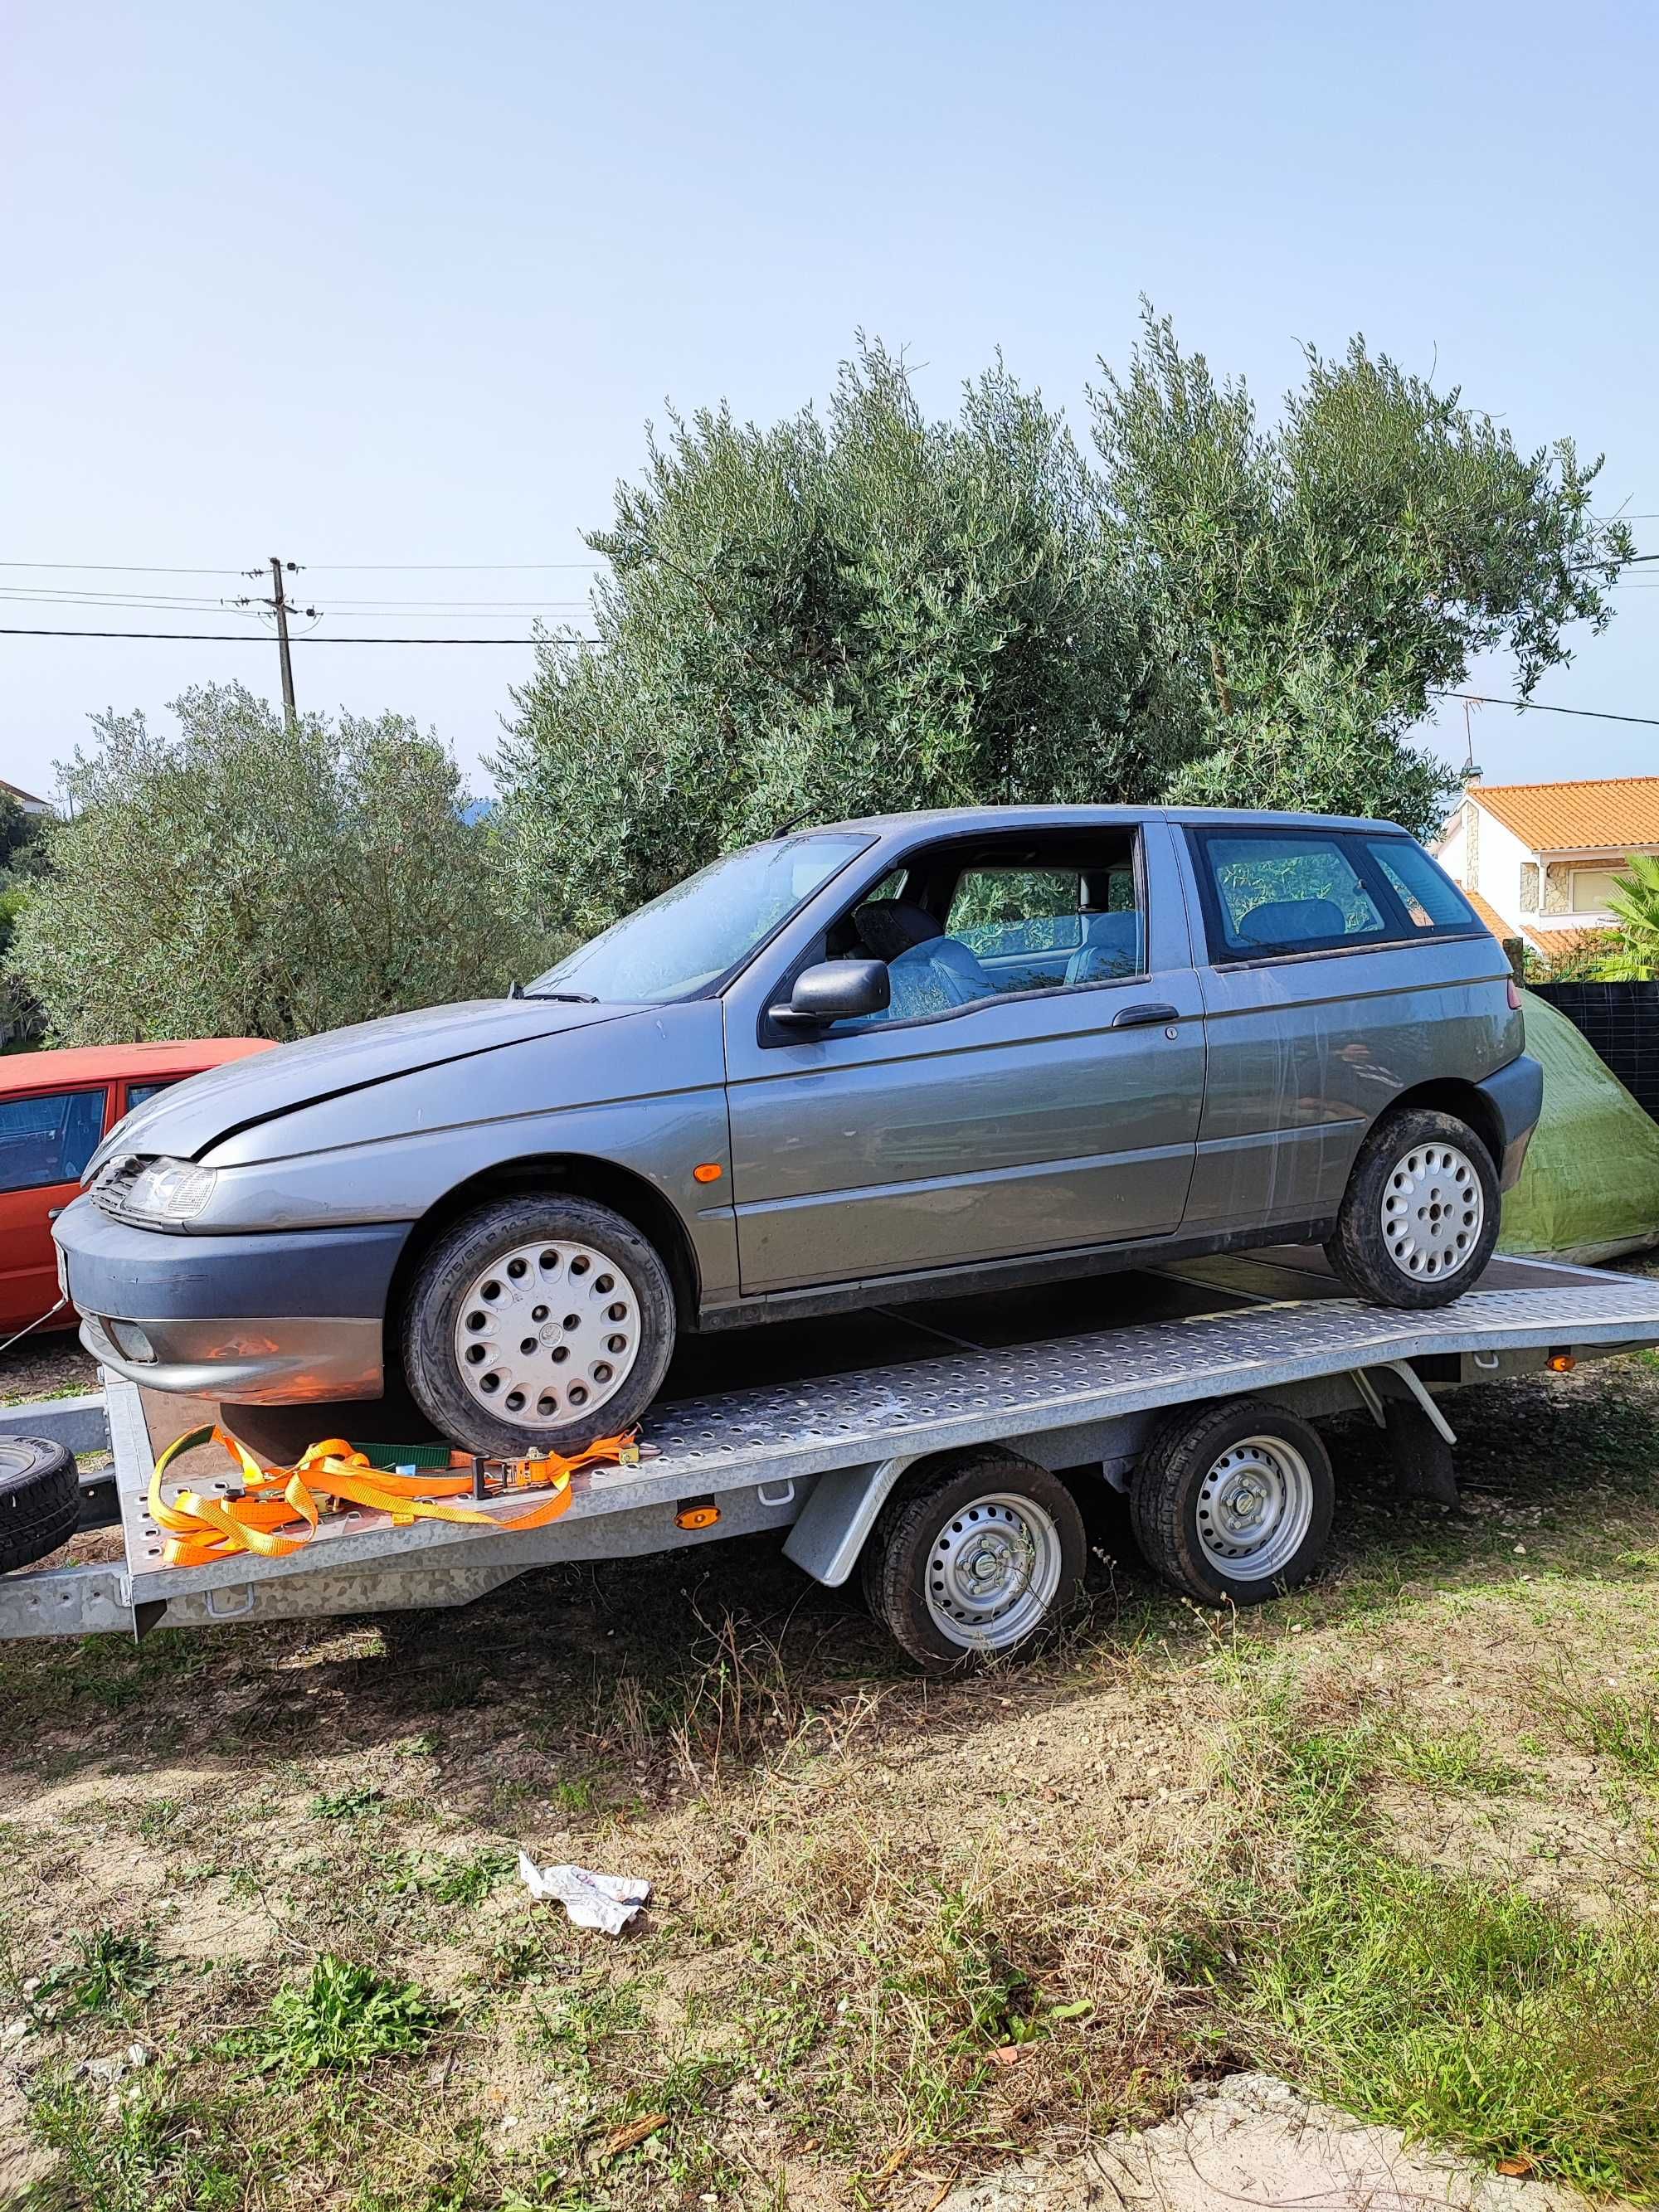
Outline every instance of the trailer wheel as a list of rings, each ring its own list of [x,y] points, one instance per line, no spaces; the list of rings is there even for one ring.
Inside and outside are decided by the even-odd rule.
[[[1004,1452],[989,1449],[921,1466],[900,1480],[884,1505],[864,1553],[863,1583],[869,1607],[908,1656],[930,1671],[946,1672],[1028,1650],[1070,1609],[1080,1585],[1087,1553],[1083,1522],[1069,1490],[1048,1470]]]
[[[1136,1539],[1149,1564],[1175,1589],[1206,1605],[1255,1605],[1302,1582],[1315,1570],[1328,1540],[1334,1507],[1334,1482],[1328,1454],[1310,1425],[1263,1401],[1246,1398],[1210,1402],[1182,1410],[1156,1433],[1137,1467],[1131,1487],[1131,1513]]]
[[[0,1437],[0,1572],[29,1565],[55,1551],[76,1532],[79,1516],[78,1475],[74,1455],[56,1442],[24,1437]]]
[[[1325,1253],[1331,1267],[1357,1296],[1390,1308],[1413,1310],[1445,1305],[1473,1285],[1486,1267],[1498,1236],[1501,1200],[1497,1170],[1485,1144],[1463,1121],[1436,1109],[1410,1109],[1385,1115],[1361,1146]]]
[[[435,1241],[414,1276],[403,1319],[402,1353],[409,1391],[440,1432],[470,1452],[507,1456],[575,1453],[599,1438],[635,1428],[660,1387],[677,1332],[673,1294],[664,1261],[641,1231],[615,1211],[585,1198],[548,1192],[504,1197],[465,1215]]]

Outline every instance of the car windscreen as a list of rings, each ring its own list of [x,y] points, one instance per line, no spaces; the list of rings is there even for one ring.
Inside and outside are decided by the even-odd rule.
[[[623,920],[559,962],[528,988],[529,994],[579,993],[607,1002],[659,1003],[694,994],[736,969],[819,888],[874,841],[866,836],[829,830],[781,838],[724,856]]]

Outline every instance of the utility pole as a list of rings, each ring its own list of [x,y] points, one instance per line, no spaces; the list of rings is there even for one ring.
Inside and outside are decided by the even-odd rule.
[[[282,562],[278,556],[270,556],[273,586],[273,603],[276,620],[285,724],[290,732],[296,727],[297,718],[288,623],[288,603],[285,598]]]

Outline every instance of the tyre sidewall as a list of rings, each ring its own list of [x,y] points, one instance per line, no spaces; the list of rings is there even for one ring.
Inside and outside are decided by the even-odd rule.
[[[0,1572],[29,1566],[51,1554],[76,1533],[79,1519],[79,1479],[75,1455],[56,1441],[23,1437],[0,1438]]]
[[[507,1457],[574,1453],[599,1438],[635,1428],[658,1392],[673,1350],[676,1330],[672,1288],[663,1260],[647,1237],[623,1217],[592,1200],[574,1196],[531,1194],[496,1200],[463,1217],[439,1238],[420,1264],[405,1302],[401,1335],[403,1365],[410,1395],[440,1432],[467,1450]],[[627,1274],[640,1302],[642,1340],[633,1367],[619,1389],[594,1410],[554,1425],[520,1425],[481,1407],[461,1380],[454,1352],[454,1331],[464,1292],[491,1261],[514,1246],[539,1240],[582,1243],[603,1253]]]
[[[1365,1141],[1346,1193],[1328,1255],[1348,1286],[1370,1301],[1400,1310],[1425,1310],[1444,1305],[1475,1285],[1492,1256],[1500,1229],[1501,1194],[1497,1168],[1478,1133],[1457,1117],[1432,1109],[1413,1109],[1388,1116]],[[1387,1185],[1402,1156],[1421,1145],[1451,1145],[1468,1158],[1481,1185],[1483,1224],[1470,1258],[1454,1274],[1431,1279],[1407,1274],[1394,1260],[1382,1230],[1380,1208]]]
[[[1214,1606],[1255,1607],[1303,1583],[1315,1571],[1328,1547],[1334,1516],[1335,1483],[1323,1440],[1307,1424],[1267,1404],[1248,1404],[1216,1407],[1207,1419],[1176,1424],[1149,1449],[1132,1486],[1131,1506],[1137,1537],[1151,1565],[1185,1594]],[[1198,1511],[1201,1486],[1216,1459],[1251,1436],[1282,1440],[1297,1452],[1309,1469],[1314,1496],[1310,1523],[1296,1552],[1270,1579],[1235,1577],[1222,1571],[1205,1550],[1200,1534]]]
[[[1024,1656],[1051,1636],[1076,1601],[1086,1565],[1087,1545],[1081,1514],[1067,1486],[1045,1468],[1001,1453],[987,1453],[942,1476],[939,1470],[917,1469],[902,1480],[883,1512],[888,1522],[866,1549],[864,1586],[871,1608],[909,1656],[932,1672],[969,1671]],[[945,1637],[927,1606],[924,1588],[927,1562],[939,1535],[951,1520],[975,1501],[996,1493],[1029,1498],[1046,1514],[1058,1532],[1061,1573],[1047,1614],[1017,1644],[992,1652],[965,1646]]]

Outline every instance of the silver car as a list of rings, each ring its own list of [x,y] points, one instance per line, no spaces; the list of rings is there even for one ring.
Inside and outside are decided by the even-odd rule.
[[[1393,1306],[1439,1305],[1479,1278],[1541,1104],[1541,1070],[1524,1052],[1520,1000],[1501,951],[1455,886],[1407,833],[1388,823],[1314,816],[1062,807],[959,809],[804,830],[727,855],[571,953],[525,991],[347,1028],[197,1076],[130,1115],[107,1139],[56,1231],[89,1350],[149,1386],[261,1405],[374,1399],[398,1375],[440,1433],[483,1455],[567,1450],[637,1424],[660,1386],[678,1334],[1005,1286],[1285,1241],[1318,1242],[1355,1293]]]

